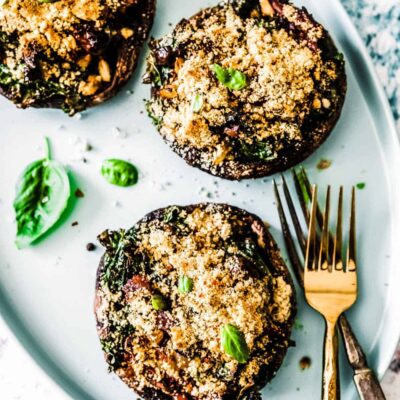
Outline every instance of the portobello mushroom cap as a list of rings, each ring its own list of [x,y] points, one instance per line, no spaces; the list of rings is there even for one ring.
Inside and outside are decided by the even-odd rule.
[[[154,211],[146,216],[127,231],[106,231],[99,235],[99,240],[106,250],[101,260],[97,274],[95,306],[98,333],[109,369],[114,372],[132,389],[144,399],[259,399],[259,390],[274,377],[281,365],[288,348],[292,344],[290,337],[296,311],[295,293],[291,277],[277,246],[264,224],[258,217],[241,209],[224,204],[202,203],[184,207],[172,206]],[[233,346],[240,344],[233,353],[222,343],[221,330],[228,325],[237,332]]]
[[[207,8],[188,19],[182,20],[171,33],[150,43],[151,50],[144,82],[152,84],[151,97],[147,104],[148,112],[164,140],[189,164],[214,175],[232,180],[267,176],[289,168],[305,159],[319,147],[332,131],[341,113],[347,86],[343,56],[337,49],[328,32],[303,8],[298,8],[286,0],[242,0],[225,2],[215,7]]]
[[[0,93],[16,104],[20,108],[34,107],[39,108],[49,107],[62,109],[70,115],[101,103],[114,96],[130,78],[135,69],[141,47],[147,38],[153,22],[156,0],[56,0],[50,1],[28,0],[9,0],[0,7]]]

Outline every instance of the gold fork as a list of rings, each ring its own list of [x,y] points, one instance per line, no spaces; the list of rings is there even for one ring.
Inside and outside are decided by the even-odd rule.
[[[327,188],[325,208],[322,225],[322,231],[320,235],[317,234],[317,186],[313,185],[311,210],[304,268],[304,280],[305,296],[308,304],[320,313],[325,319],[326,325],[324,345],[324,366],[322,390],[322,400],[335,400],[340,398],[340,386],[338,372],[338,341],[336,324],[341,314],[353,305],[357,297],[356,248],[355,205],[355,189],[352,190],[350,224],[349,233],[349,240],[345,264],[342,258],[342,225],[343,203],[343,187],[340,188],[339,195],[336,228],[336,235],[334,239],[332,249],[330,249],[329,220],[330,206],[330,187]]]

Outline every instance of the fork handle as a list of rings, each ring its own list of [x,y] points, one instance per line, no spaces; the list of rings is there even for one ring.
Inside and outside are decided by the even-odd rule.
[[[326,326],[324,344],[324,364],[322,388],[322,400],[340,400],[340,384],[338,372],[338,338],[336,326],[336,321],[331,321],[326,318]]]
[[[382,388],[376,375],[369,367],[366,357],[362,349],[360,344],[354,334],[345,314],[342,314],[339,320],[339,325],[342,335],[348,359],[351,366],[354,372],[354,381],[356,385],[359,396],[361,400],[385,400],[386,398],[383,392]]]
[[[354,381],[356,385],[361,400],[385,400],[385,396],[379,383],[374,373],[371,369],[367,368],[361,371],[357,371],[354,376]]]

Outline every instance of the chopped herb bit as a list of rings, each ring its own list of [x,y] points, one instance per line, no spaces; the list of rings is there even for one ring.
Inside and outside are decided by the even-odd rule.
[[[361,190],[365,188],[366,187],[366,183],[362,182],[356,184],[357,189]]]
[[[240,363],[246,363],[250,355],[250,352],[248,347],[243,333],[235,326],[231,324],[225,324],[221,329],[221,343],[225,352],[236,360]]]
[[[181,276],[180,276],[178,284],[178,289],[181,294],[187,294],[193,290],[193,279],[185,275]]]
[[[217,64],[212,65],[212,69],[218,81],[231,90],[240,90],[247,86],[246,75],[239,71],[232,68],[224,68]]]
[[[297,330],[302,330],[304,329],[304,325],[300,322],[300,320],[296,318],[294,324],[294,329]]]
[[[328,169],[332,164],[332,160],[322,159],[318,162],[317,167],[317,169],[322,170]]]
[[[200,94],[196,94],[194,98],[193,97],[192,106],[192,110],[196,113],[200,112],[203,106],[203,98]]]
[[[154,309],[158,311],[161,310],[165,310],[167,307],[166,301],[165,301],[164,297],[158,294],[156,294],[152,296],[152,305]]]

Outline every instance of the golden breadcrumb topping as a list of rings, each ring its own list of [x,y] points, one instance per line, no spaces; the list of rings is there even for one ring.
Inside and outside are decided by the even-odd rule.
[[[237,239],[245,229],[245,223],[235,214],[212,205],[203,208],[195,208],[190,211],[180,211],[171,222],[157,220],[140,224],[135,232],[135,253],[146,259],[147,273],[137,273],[124,287],[124,300],[109,291],[106,284],[102,288],[102,299],[96,313],[102,325],[101,332],[107,332],[111,323],[129,324],[133,329],[125,348],[129,354],[127,363],[116,371],[122,377],[128,380],[139,393],[150,386],[172,395],[175,389],[200,399],[220,399],[229,389],[229,385],[239,380],[242,387],[252,386],[261,364],[268,362],[264,353],[258,358],[259,351],[269,345],[275,324],[288,322],[292,312],[292,288],[281,276],[275,278],[269,273],[262,276],[250,273],[243,257],[245,238]],[[225,352],[221,344],[220,331],[225,324],[232,324],[242,332],[252,357],[240,370],[238,362]],[[183,276],[191,278],[193,287],[190,292],[183,294],[179,289],[179,279]],[[162,311],[155,309],[151,302],[155,292],[163,297],[167,305]],[[122,313],[109,305],[117,299],[127,306]]]

